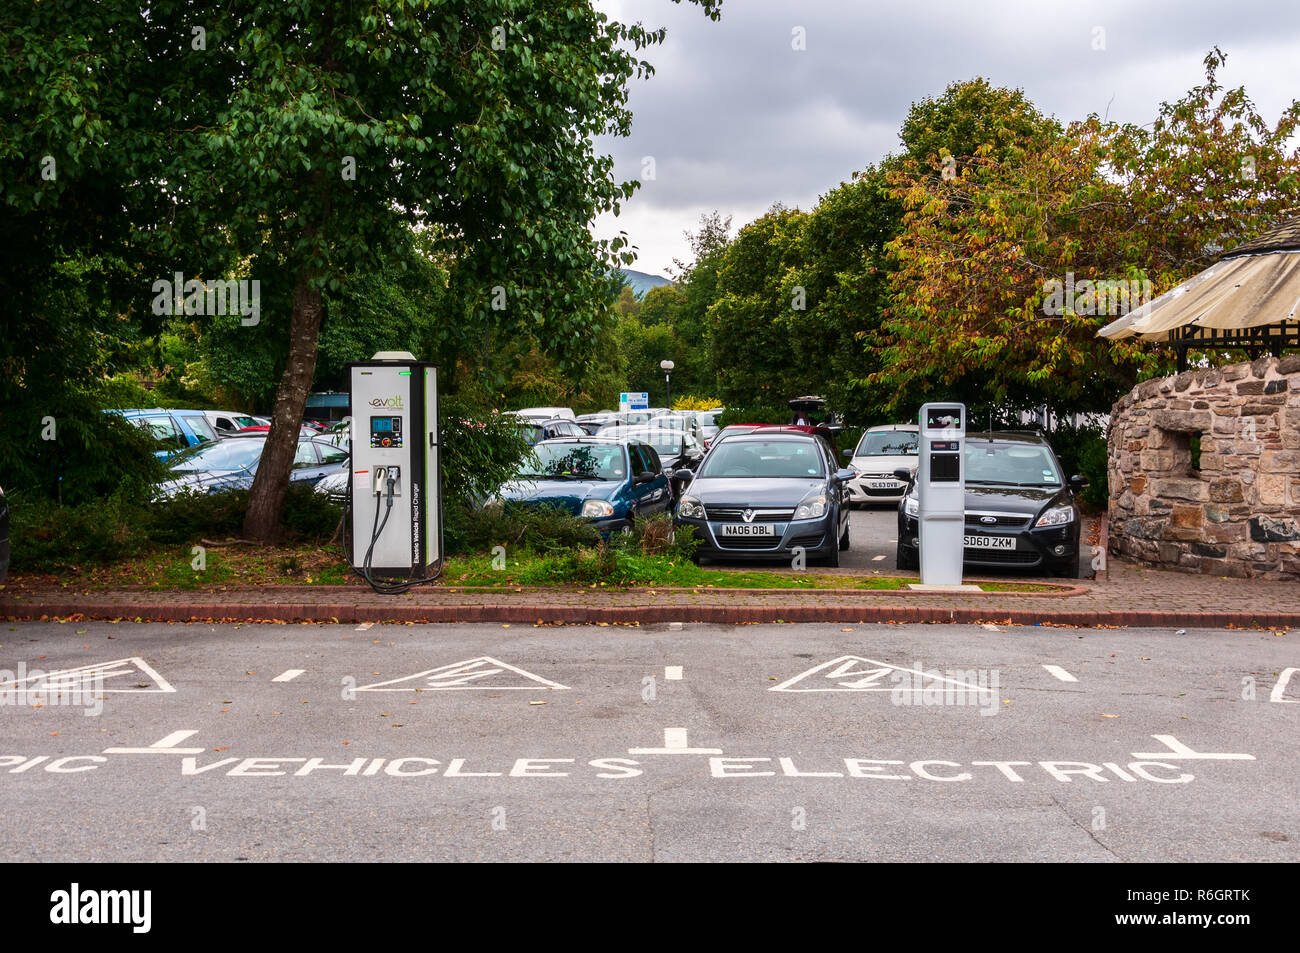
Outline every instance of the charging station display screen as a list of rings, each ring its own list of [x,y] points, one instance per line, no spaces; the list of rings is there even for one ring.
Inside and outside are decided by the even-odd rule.
[[[370,421],[370,447],[397,448],[402,447],[401,417],[383,416],[371,416]]]
[[[961,408],[957,407],[932,407],[927,410],[926,428],[933,430],[962,429]]]

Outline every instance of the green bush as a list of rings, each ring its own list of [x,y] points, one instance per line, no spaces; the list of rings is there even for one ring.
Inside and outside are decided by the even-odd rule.
[[[768,424],[787,424],[791,421],[793,412],[787,407],[763,406],[757,406],[745,407],[728,407],[717,419],[716,423],[720,428],[733,424],[751,423]]]
[[[40,496],[17,494],[10,498],[12,563],[16,571],[45,572],[129,558],[155,545],[175,545],[240,535],[247,505],[248,491],[234,490],[212,494],[188,493],[160,502],[140,505],[124,490],[96,503],[62,505]],[[333,536],[342,512],[341,507],[305,484],[291,485],[285,500],[286,541],[326,542]]]
[[[1087,509],[1095,511],[1105,509],[1108,504],[1108,449],[1106,437],[1102,428],[1094,426],[1073,427],[1060,425],[1051,435],[1050,442],[1064,470],[1064,477],[1068,479],[1078,473],[1090,482],[1079,495],[1079,501]]]
[[[98,502],[78,505],[61,505],[47,498],[32,494],[15,494],[9,498],[10,516],[11,565],[15,571],[54,572],[72,566],[105,562],[134,556],[149,544],[144,530],[141,507],[131,501],[128,493],[120,492]]]
[[[463,555],[485,553],[498,544],[509,550],[516,547],[539,553],[554,553],[594,545],[600,541],[600,534],[591,523],[554,506],[530,507],[508,504],[495,504],[479,508],[449,496],[444,502],[444,544],[448,555]]]
[[[487,410],[471,397],[445,397],[442,408],[441,447],[445,509],[454,501],[470,505],[479,504],[491,497],[501,485],[514,478],[530,446],[515,417]]]

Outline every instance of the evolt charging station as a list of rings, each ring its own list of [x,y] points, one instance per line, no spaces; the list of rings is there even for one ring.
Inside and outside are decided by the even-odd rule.
[[[437,367],[418,361],[409,352],[379,352],[369,361],[348,364],[351,441],[351,464],[350,564],[378,591],[401,592],[415,583],[436,578],[429,569],[442,566],[441,472]],[[390,582],[377,582],[375,576],[389,577]]]
[[[966,407],[959,403],[927,403],[921,407],[918,420],[920,444],[917,491],[919,508],[919,554],[922,586],[959,586],[962,580],[965,527],[965,433]]]

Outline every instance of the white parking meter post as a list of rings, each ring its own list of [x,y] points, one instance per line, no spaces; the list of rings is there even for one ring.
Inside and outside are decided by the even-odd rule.
[[[965,433],[966,411],[964,404],[946,402],[923,404],[919,414],[919,459],[917,492],[919,508],[919,555],[922,586],[959,586],[962,582],[965,524]]]

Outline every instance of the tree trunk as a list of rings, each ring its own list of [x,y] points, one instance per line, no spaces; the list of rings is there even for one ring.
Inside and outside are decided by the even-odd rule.
[[[250,493],[243,531],[245,537],[268,543],[276,542],[280,535],[282,513],[307,398],[313,380],[317,356],[317,342],[322,319],[322,297],[320,291],[309,288],[307,275],[301,273],[294,288],[288,358],[277,392],[271,425]]]

